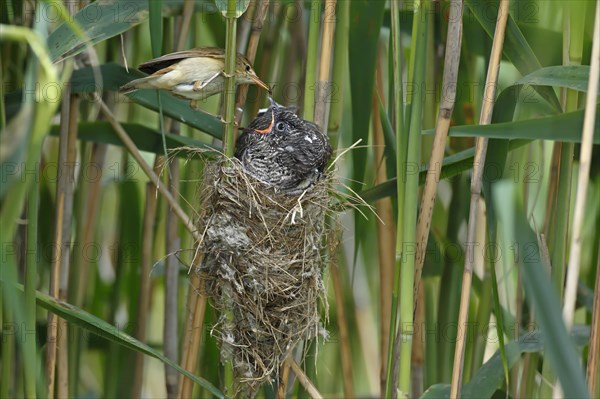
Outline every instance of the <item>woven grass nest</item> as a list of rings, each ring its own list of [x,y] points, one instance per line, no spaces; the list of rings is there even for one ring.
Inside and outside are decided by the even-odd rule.
[[[332,241],[331,227],[326,226],[326,216],[330,211],[330,174],[317,182],[300,196],[293,196],[277,193],[271,188],[247,175],[239,161],[220,156],[217,160],[206,164],[200,199],[199,226],[201,238],[198,249],[204,256],[202,265],[196,269],[204,278],[207,292],[220,315],[211,332],[220,341],[222,361],[232,360],[236,394],[251,398],[263,382],[273,382],[278,375],[280,366],[301,340],[327,336],[320,315],[322,310],[327,315],[328,307],[323,279],[325,249]]]

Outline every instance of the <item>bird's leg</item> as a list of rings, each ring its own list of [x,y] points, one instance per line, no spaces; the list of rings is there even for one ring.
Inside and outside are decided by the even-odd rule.
[[[193,91],[200,91],[203,89],[221,74],[221,72],[217,72],[210,77],[206,80],[205,81],[201,81],[199,80],[194,82],[193,87]]]
[[[217,117],[219,118],[221,123],[226,124],[227,124],[227,121],[224,120],[222,116]],[[239,128],[239,126],[236,120],[233,121],[234,127],[235,129]]]
[[[227,77],[231,77],[236,75],[229,75],[224,72],[225,71],[221,71],[219,72],[218,72],[210,78],[209,77],[209,81],[210,81],[214,80],[217,76],[221,75],[227,78]],[[234,120],[233,123],[235,128],[237,128],[239,127],[237,121]],[[222,116],[221,115],[220,119],[223,124],[227,124],[227,121],[224,120]]]
[[[202,81],[198,80],[193,82],[193,91],[200,91],[202,88],[204,84]]]
[[[197,106],[197,100],[191,100],[189,106],[190,104],[190,106],[193,110],[197,110],[198,109]]]

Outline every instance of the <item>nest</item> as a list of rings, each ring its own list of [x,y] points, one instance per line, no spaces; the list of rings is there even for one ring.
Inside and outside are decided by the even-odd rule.
[[[329,182],[327,178],[320,180],[300,197],[280,194],[246,174],[238,160],[221,157],[217,161],[207,163],[200,197],[201,205],[199,226],[202,237],[198,250],[204,254],[202,265],[197,270],[204,278],[207,292],[220,315],[211,332],[221,343],[221,361],[232,360],[237,392],[252,396],[263,382],[272,382],[279,372],[279,368],[299,341],[327,335],[321,323],[320,310],[327,312],[326,292],[323,281],[324,257],[329,228],[325,222],[329,204]]]

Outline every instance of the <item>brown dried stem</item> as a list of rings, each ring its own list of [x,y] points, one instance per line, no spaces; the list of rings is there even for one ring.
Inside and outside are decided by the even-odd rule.
[[[256,7],[254,18],[252,24],[250,36],[246,51],[246,58],[253,64],[255,60],[257,49],[265,19],[268,11],[269,4],[269,0],[258,0]],[[248,89],[248,85],[240,85],[238,91],[235,109],[236,122],[240,125],[243,114],[243,110],[246,100]]]
[[[60,297],[60,287],[67,283],[62,280],[68,275],[68,264],[69,260],[68,251],[64,254],[62,250],[69,247],[64,244],[70,241],[70,229],[72,217],[72,201],[73,189],[72,184],[75,179],[70,179],[74,172],[68,170],[70,154],[76,140],[72,135],[76,135],[76,128],[72,129],[70,115],[72,111],[72,101],[64,101],[62,105],[57,177],[58,181],[56,191],[56,216],[54,230],[54,240],[53,244],[54,252],[52,258],[49,291],[49,295],[57,299]],[[67,357],[66,352],[58,355],[59,331],[60,320],[55,313],[49,312],[47,332],[48,338],[46,352],[46,375],[47,397],[54,398],[56,383],[57,357],[60,357],[61,363],[65,364]],[[68,393],[68,380],[65,388],[66,369],[59,376],[60,393]],[[63,98],[72,100],[69,88]],[[61,351],[66,351],[66,347],[61,346]],[[67,267],[67,274],[62,270]]]
[[[447,137],[455,102],[461,49],[463,0],[452,0],[450,10],[442,86],[444,94],[442,97],[436,123],[434,140],[428,168],[431,173],[427,173],[421,201],[416,230],[417,248],[415,262],[414,299],[414,307],[416,311],[418,297],[418,293],[427,244],[436,197],[438,183],[440,178],[439,174],[435,172],[440,170],[444,155]]]
[[[577,190],[575,200],[572,231],[563,308],[563,318],[568,330],[572,328],[577,292],[577,287],[579,276],[583,226],[585,215],[585,207],[591,163],[595,120],[596,116],[596,105],[597,95],[600,79],[600,3],[596,3],[591,61],[581,143]],[[554,390],[554,397],[563,397],[560,386],[556,384]],[[591,396],[595,393],[591,388],[595,389],[595,378],[590,378],[589,382]],[[593,342],[590,336],[590,357],[593,351],[592,345],[598,350],[598,342]],[[597,313],[598,284],[596,284],[595,301],[595,309]],[[592,330],[598,328],[597,314],[594,314],[595,322],[592,326]],[[592,370],[595,370],[598,361],[596,357],[593,361]],[[598,330],[592,332],[596,341],[598,341]]]
[[[289,376],[290,374],[291,362],[293,362],[293,357],[289,356],[281,367],[280,378],[277,394],[277,399],[285,399],[288,386]]]
[[[75,182],[75,170],[74,166],[77,159],[77,138],[79,114],[79,98],[75,95],[71,95],[68,102],[68,129],[66,163],[62,165],[63,170],[59,175],[59,179],[64,179],[65,200],[64,203],[64,218],[62,223],[63,229],[63,248],[68,248],[71,237],[73,214],[74,186]],[[69,397],[68,336],[68,325],[66,321],[62,319],[58,319],[59,327],[59,340],[57,350],[57,375],[58,379],[57,390],[57,397]],[[71,257],[67,250],[61,261],[60,271],[59,292],[59,300],[68,301],[69,274]]]
[[[165,248],[167,254],[164,283],[165,289],[165,307],[163,329],[163,342],[165,355],[173,361],[178,361],[179,356],[178,345],[179,336],[178,327],[179,262],[175,255],[181,246],[181,239],[178,234],[176,217],[169,208],[167,215],[166,223]],[[178,32],[176,51],[183,51],[187,39],[191,20],[194,10],[194,0],[185,0],[183,8],[181,26]],[[178,393],[180,374],[172,367],[165,365],[165,380],[166,388],[169,399],[175,398]],[[169,159],[169,190],[176,198],[180,190],[180,171],[178,159]],[[175,134],[179,134],[180,125],[176,122],[170,130]],[[170,118],[168,126],[173,123]]]
[[[592,313],[592,317],[587,367],[586,375],[588,384],[588,388],[591,396],[594,397],[597,391],[598,381],[598,365],[600,361],[600,247],[597,256],[598,258],[596,272],[596,277]]]
[[[292,360],[291,362],[291,367],[298,379],[301,384],[312,399],[322,399],[323,397],[303,371],[296,361]]]
[[[202,330],[207,301],[207,297],[204,293],[204,280],[200,274],[194,273],[190,276],[190,283],[187,304],[187,314],[184,340],[182,344],[182,358],[181,365],[186,371],[195,372],[197,367],[200,350],[200,346],[203,329]],[[179,397],[183,399],[191,398],[193,389],[194,382],[186,377],[182,377],[180,384]],[[201,263],[201,258],[196,262]]]
[[[178,234],[177,223],[176,217],[169,208],[166,218],[165,248],[167,256],[165,267],[164,285],[165,289],[164,305],[165,307],[163,329],[163,338],[164,354],[170,359],[177,362],[179,357],[178,346],[179,335],[178,332],[178,305],[179,261],[175,254],[181,247],[181,239]],[[165,371],[165,381],[168,397],[170,399],[175,398],[178,392],[179,381],[180,377],[178,372],[172,367],[168,365],[164,365]],[[169,189],[174,198],[178,195],[180,174],[178,158],[169,159]]]
[[[585,206],[591,162],[596,111],[596,102],[600,76],[600,2],[596,6],[593,44],[586,102],[580,154],[577,188],[575,201],[572,231],[564,299],[563,317],[568,330],[572,327],[579,274],[583,224],[586,210]]]
[[[353,380],[352,375],[352,359],[350,351],[350,341],[346,316],[344,307],[343,290],[341,284],[338,267],[334,264],[330,264],[330,269],[336,304],[336,313],[340,339],[340,350],[342,366],[344,397],[349,398],[354,397],[352,384]]]
[[[477,138],[471,185],[471,194],[469,216],[467,231],[467,243],[471,243],[467,248],[462,284],[458,326],[466,326],[467,321],[473,270],[474,257],[471,252],[474,248],[473,242],[476,236],[477,217],[488,139],[481,137]],[[480,125],[490,124],[495,101],[497,84],[509,8],[509,0],[500,0],[500,4],[494,36],[491,55],[487,74],[480,120]],[[450,397],[455,398],[460,397],[464,359],[464,351],[467,338],[465,334],[457,338],[455,350]]]
[[[336,0],[326,0],[325,5],[323,23],[323,29],[320,48],[320,56],[317,74],[316,91],[314,109],[314,121],[321,129],[325,135],[327,132],[327,116],[329,101],[328,97],[330,92],[329,88],[333,49],[333,41],[336,12]]]
[[[391,312],[393,281],[393,271],[395,264],[395,253],[396,233],[391,198],[385,198],[375,202],[376,213],[382,219],[377,224],[377,236],[379,267],[380,293],[379,291],[380,308],[380,392],[384,394],[387,374],[387,358],[389,343],[389,336],[391,321]],[[383,130],[380,119],[375,116],[379,114],[379,96],[383,95],[384,91],[382,73],[381,57],[378,57],[376,76],[377,92],[373,94],[372,109],[373,140],[374,144],[375,158],[377,164],[376,185],[388,181],[384,159],[384,150],[385,144]]]
[[[144,218],[143,227],[140,281],[140,293],[138,301],[138,316],[135,333],[135,337],[141,342],[145,342],[149,310],[150,298],[150,270],[152,262],[152,250],[154,246],[154,229],[157,204],[157,198],[154,194],[155,191],[151,183],[146,183],[146,203],[144,213],[146,215],[151,215]],[[133,398],[140,398],[142,390],[144,354],[136,352],[134,363],[134,370],[131,394]]]

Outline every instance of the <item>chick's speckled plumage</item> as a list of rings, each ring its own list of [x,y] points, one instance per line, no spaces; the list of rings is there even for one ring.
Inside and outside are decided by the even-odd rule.
[[[304,120],[297,116],[295,108],[285,108],[272,101],[270,107],[252,121],[248,127],[244,129],[237,142],[235,155],[242,163],[246,171],[255,178],[273,187],[275,191],[291,195],[299,195],[315,183],[322,175],[326,165],[332,154],[332,150],[327,138],[314,123]]]

